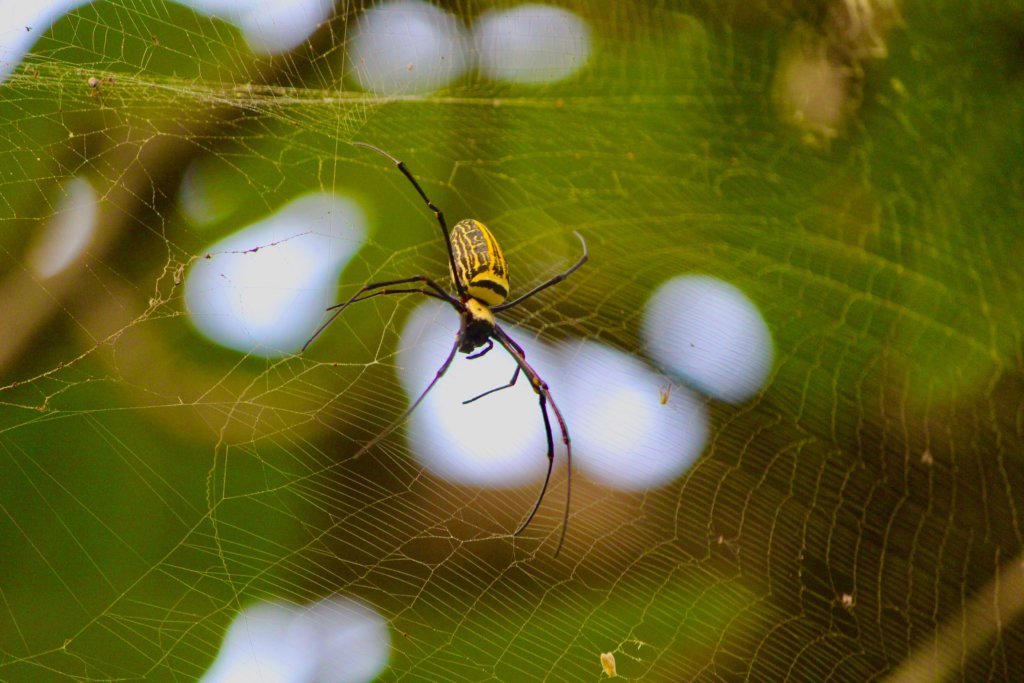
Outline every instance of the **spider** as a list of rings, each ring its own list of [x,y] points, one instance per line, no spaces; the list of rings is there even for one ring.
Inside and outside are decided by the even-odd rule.
[[[378,296],[417,293],[448,303],[459,314],[460,324],[451,349],[430,383],[397,420],[364,447],[369,448],[392,432],[413,412],[449,368],[457,352],[464,353],[469,360],[479,358],[489,352],[496,342],[515,360],[516,368],[508,383],[484,392],[463,402],[468,404],[498,391],[514,386],[522,372],[526,376],[538,398],[546,434],[548,467],[540,493],[530,513],[513,534],[517,536],[530,524],[542,503],[552,472],[554,457],[554,442],[547,406],[551,407],[559,426],[567,457],[567,488],[562,530],[555,553],[556,558],[564,543],[568,526],[571,497],[571,446],[567,425],[550,392],[549,386],[526,360],[524,350],[499,325],[494,314],[508,310],[567,278],[588,260],[586,242],[578,232],[573,232],[581,242],[583,253],[573,266],[507,303],[509,289],[509,276],[506,260],[496,240],[483,223],[473,219],[461,220],[449,231],[443,212],[432,202],[403,162],[375,146],[361,142],[352,142],[356,146],[367,148],[389,159],[411,183],[438,221],[446,244],[452,281],[457,292],[450,294],[431,278],[422,275],[366,284],[347,301],[327,308],[335,312],[313,334],[303,347],[304,351],[349,305]],[[422,286],[395,287],[416,283]]]

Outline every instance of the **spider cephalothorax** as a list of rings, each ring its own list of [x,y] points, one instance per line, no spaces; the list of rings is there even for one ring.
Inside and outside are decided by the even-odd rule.
[[[459,351],[466,354],[471,354],[480,347],[486,346],[485,350],[471,356],[475,358],[489,350],[493,345],[491,338],[495,332],[496,320],[491,309],[476,299],[472,297],[461,303],[466,307],[468,318],[465,331],[459,347]]]
[[[459,313],[460,325],[450,352],[427,387],[399,418],[369,443],[366,448],[387,436],[417,407],[450,366],[457,351],[466,354],[469,359],[478,358],[491,350],[496,342],[512,357],[516,364],[511,381],[463,402],[470,403],[490,394],[514,386],[521,372],[525,373],[538,397],[546,434],[548,467],[545,480],[533,509],[513,535],[517,535],[529,525],[540,506],[551,476],[554,456],[554,445],[547,407],[549,403],[560,428],[567,455],[568,472],[566,501],[562,531],[555,554],[559,552],[565,539],[571,499],[571,442],[565,421],[552,397],[548,386],[526,360],[524,351],[498,324],[494,314],[511,308],[541,291],[562,281],[584,264],[588,258],[585,240],[576,232],[584,252],[572,267],[506,304],[509,291],[508,265],[495,238],[483,223],[470,219],[460,221],[449,231],[443,213],[429,199],[403,162],[380,149],[366,143],[354,142],[358,146],[368,148],[390,159],[411,183],[438,220],[444,237],[449,259],[450,273],[457,293],[451,295],[432,279],[421,275],[365,285],[346,302],[330,307],[334,312],[304,345],[303,350],[350,304],[383,295],[417,293],[446,302]],[[417,284],[421,286],[395,286]]]

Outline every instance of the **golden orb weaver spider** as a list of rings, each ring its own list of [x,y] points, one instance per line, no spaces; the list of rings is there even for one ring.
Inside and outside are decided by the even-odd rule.
[[[313,334],[303,347],[304,351],[349,305],[378,296],[417,293],[448,303],[459,313],[460,323],[452,348],[430,383],[397,420],[363,448],[368,449],[396,429],[416,408],[450,367],[457,351],[466,354],[469,360],[481,357],[492,349],[495,341],[512,357],[516,365],[512,378],[507,384],[491,389],[463,402],[467,404],[498,391],[514,386],[521,373],[525,374],[538,397],[546,434],[548,469],[540,493],[529,515],[512,535],[516,536],[526,529],[538,511],[549,483],[554,461],[554,442],[547,407],[549,403],[559,425],[567,456],[567,491],[562,529],[555,555],[559,554],[566,537],[571,499],[571,441],[566,423],[551,394],[548,386],[526,359],[524,350],[497,323],[494,313],[510,309],[548,288],[564,280],[588,260],[587,246],[582,236],[574,231],[583,248],[582,256],[569,269],[507,303],[509,280],[507,263],[498,243],[483,223],[472,219],[459,220],[450,233],[442,211],[431,201],[403,162],[375,146],[361,142],[352,142],[356,146],[367,148],[389,158],[410,182],[437,219],[446,243],[451,276],[457,295],[450,294],[431,278],[421,275],[367,284],[345,302],[328,307],[335,312]],[[419,287],[394,287],[421,282]]]

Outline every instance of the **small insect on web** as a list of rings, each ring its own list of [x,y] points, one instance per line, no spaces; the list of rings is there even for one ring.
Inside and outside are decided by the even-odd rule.
[[[566,538],[571,500],[571,441],[566,423],[551,394],[547,384],[526,360],[524,350],[498,324],[494,314],[511,309],[542,291],[563,281],[584,264],[588,258],[586,242],[578,232],[573,232],[581,242],[583,253],[573,266],[507,303],[509,280],[507,262],[495,238],[483,223],[470,218],[460,221],[449,231],[442,211],[432,203],[404,163],[381,149],[366,143],[353,141],[353,145],[369,149],[387,157],[405,175],[437,219],[446,244],[451,275],[457,293],[450,294],[431,278],[421,275],[366,284],[347,301],[327,308],[334,313],[313,334],[303,347],[304,351],[349,305],[378,296],[402,294],[420,294],[448,303],[459,313],[460,324],[453,346],[430,383],[397,420],[364,447],[368,449],[392,432],[413,412],[449,368],[457,351],[466,354],[468,359],[478,358],[489,352],[496,341],[515,361],[516,367],[509,382],[462,402],[467,404],[501,390],[514,386],[521,373],[525,374],[538,398],[546,435],[548,468],[540,493],[530,513],[513,535],[519,535],[530,524],[540,507],[552,474],[554,455],[554,443],[548,409],[549,404],[560,429],[567,456],[567,489],[562,529],[555,555],[559,554]]]

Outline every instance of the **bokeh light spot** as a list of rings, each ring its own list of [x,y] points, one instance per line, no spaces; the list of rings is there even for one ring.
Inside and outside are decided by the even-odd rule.
[[[467,67],[467,36],[461,20],[430,3],[408,0],[375,5],[359,16],[350,42],[349,59],[353,66],[351,74],[363,90],[383,94],[403,94],[431,92],[447,85],[462,75]]]
[[[237,26],[244,36],[250,48],[257,54],[269,55],[287,52],[302,44],[333,12],[332,0],[179,0],[181,4],[209,17],[217,18]],[[89,0],[46,0],[39,2],[0,2],[0,81],[5,80],[31,49],[37,40],[50,29],[51,25],[76,8],[89,4]]]
[[[574,74],[587,63],[592,50],[590,29],[583,19],[569,10],[541,4],[525,4],[510,10],[490,10],[482,14],[473,27],[473,35],[481,73],[490,79],[528,83],[542,83],[562,80]]]
[[[661,285],[651,298],[644,313],[643,336],[650,355],[693,387],[722,401],[740,403],[754,396],[765,385],[772,367],[773,349],[771,334],[756,306],[737,288],[717,278],[700,275],[678,276]]]
[[[217,658],[201,681],[207,683],[360,683],[373,680],[386,666],[390,655],[390,638],[386,623],[378,613],[362,603],[345,597],[331,597],[308,606],[271,602],[252,605],[239,613],[227,631]]]
[[[508,383],[516,366],[514,360],[498,345],[483,357],[471,360],[461,354],[457,355],[450,369],[412,415],[407,429],[410,443],[418,460],[433,473],[456,483],[497,487],[517,486],[542,478],[547,468],[545,435],[537,397],[525,376],[521,376],[514,387],[500,391],[467,405],[461,402],[488,390]],[[431,300],[423,302],[411,315],[402,332],[400,364],[403,368],[402,382],[411,402],[427,386],[451,349],[458,326],[458,315],[448,306]],[[550,384],[558,385],[553,355],[544,345],[504,324],[505,329],[524,349],[530,362]],[[561,448],[556,451],[556,460],[561,458]],[[561,438],[555,433],[556,444]],[[553,430],[557,427],[552,417]]]
[[[699,397],[681,387],[673,387],[662,403],[665,380],[636,359],[596,342],[582,342],[561,347],[559,356],[566,378],[562,393],[565,414],[570,423],[574,447],[575,465],[590,478],[617,489],[636,490],[657,487],[670,483],[687,470],[704,449],[709,431],[709,422],[705,405]]]
[[[61,272],[82,255],[92,240],[96,230],[98,197],[91,183],[83,177],[75,177],[66,184],[51,219],[29,252],[27,258],[29,264],[41,277],[51,277]]]
[[[360,208],[352,201],[327,193],[305,195],[285,206],[276,213],[208,247],[208,257],[197,260],[186,278],[185,300],[192,321],[200,332],[215,342],[240,351],[271,357],[297,352],[316,327],[326,307],[333,302],[336,282],[341,271],[363,243],[366,235],[366,219]]]

